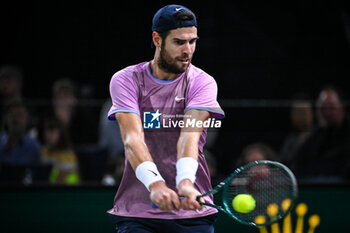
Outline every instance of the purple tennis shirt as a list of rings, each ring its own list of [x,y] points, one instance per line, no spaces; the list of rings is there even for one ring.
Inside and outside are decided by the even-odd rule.
[[[185,113],[191,109],[205,110],[210,112],[212,118],[223,118],[224,114],[217,101],[217,85],[213,78],[202,70],[191,64],[186,71],[174,80],[166,81],[155,78],[151,73],[149,61],[125,68],[113,75],[110,84],[110,93],[112,100],[112,106],[108,114],[108,119],[115,120],[115,114],[119,112],[127,112],[134,113],[140,116],[144,128],[145,142],[152,157],[168,187],[177,192],[175,181],[177,156],[176,146],[181,130],[181,121]],[[173,211],[164,211],[152,208],[148,190],[137,178],[129,162],[125,159],[125,168],[121,182],[114,200],[114,207],[107,212],[115,215],[131,217],[166,219],[180,219],[200,217],[216,213],[216,209],[206,206],[201,210],[191,211],[187,210]],[[206,138],[207,130],[205,129],[201,136],[199,143],[198,160],[199,164],[196,176],[195,187],[202,193],[211,190],[210,175],[203,153],[203,148]],[[213,196],[209,196],[204,199],[209,203],[213,203]]]

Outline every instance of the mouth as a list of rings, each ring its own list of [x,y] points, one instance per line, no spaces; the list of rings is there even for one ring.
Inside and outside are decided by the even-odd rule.
[[[190,60],[189,58],[184,58],[186,59],[177,59],[180,63],[185,65],[189,64]]]

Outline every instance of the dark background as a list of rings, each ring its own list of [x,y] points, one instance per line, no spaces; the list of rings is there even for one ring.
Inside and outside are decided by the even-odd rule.
[[[271,101],[263,108],[257,101],[251,106],[236,107],[235,101],[244,100],[288,100],[297,92],[307,92],[311,98],[316,98],[319,89],[327,84],[340,86],[346,94],[350,89],[350,85],[345,85],[349,72],[350,51],[349,47],[350,25],[348,5],[341,1],[322,0],[286,1],[247,1],[177,1],[193,10],[198,17],[199,29],[198,34],[200,38],[193,63],[210,74],[216,79],[219,89],[219,100],[227,115],[213,153],[219,158],[230,159],[232,154],[237,155],[247,143],[258,141],[266,142],[278,150],[289,127],[288,110],[285,105],[271,106]],[[51,87],[54,80],[64,76],[74,79],[81,87],[89,85],[94,99],[104,99],[109,97],[108,87],[110,78],[115,72],[127,66],[152,59],[154,51],[151,47],[151,23],[153,15],[160,7],[173,2],[165,1],[114,1],[74,2],[70,1],[29,1],[25,2],[13,1],[1,5],[1,48],[0,65],[9,64],[17,64],[22,67],[25,76],[24,85],[24,97],[31,99],[46,99],[51,97]],[[220,169],[229,171],[230,167],[225,163]]]
[[[342,85],[345,78],[349,76],[349,49],[344,22],[347,11],[344,4],[339,1],[321,0],[285,1],[248,1],[218,1],[214,2],[198,1],[177,1],[192,9],[198,16],[200,38],[193,63],[215,77],[219,86],[220,98],[283,98],[288,98],[297,91],[304,90],[314,94],[321,85],[328,83]],[[111,1],[101,1],[73,3],[75,1],[35,1],[25,2],[11,1],[1,7],[1,56],[0,64],[15,63],[23,67],[25,75],[25,96],[41,98],[50,96],[50,87],[53,81],[62,76],[68,76],[80,82],[93,84],[96,88],[96,97],[108,97],[108,81],[112,74],[128,65],[135,64],[153,58],[153,50],[150,46],[151,40],[151,21],[155,12],[170,1],[145,1],[141,2]]]

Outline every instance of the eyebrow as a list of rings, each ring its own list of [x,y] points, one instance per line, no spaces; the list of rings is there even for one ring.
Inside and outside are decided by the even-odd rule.
[[[197,40],[199,39],[199,37],[196,37],[192,38],[188,40],[186,40],[178,38],[173,38],[173,41],[178,41],[183,42]]]

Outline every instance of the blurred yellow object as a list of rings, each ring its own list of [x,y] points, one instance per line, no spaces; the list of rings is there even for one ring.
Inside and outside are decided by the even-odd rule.
[[[304,203],[300,203],[295,207],[295,212],[297,216],[297,219],[295,233],[303,233],[304,217],[308,210],[308,206]],[[314,233],[315,229],[320,223],[320,219],[319,215],[315,214],[310,216],[308,220],[309,226],[307,233]],[[289,212],[283,220],[283,233],[292,233],[292,218]],[[271,203],[267,208],[266,212],[269,217],[273,220],[277,217],[278,209],[279,211],[279,207],[276,203]],[[292,204],[290,199],[286,199],[282,201],[280,208],[284,211],[288,211]],[[266,216],[260,215],[255,218],[254,222],[257,224],[264,224],[266,221]],[[278,223],[271,224],[271,233],[279,233],[280,229]],[[260,233],[268,233],[266,226],[257,226]]]
[[[307,212],[308,208],[306,204],[304,203],[300,203],[296,208],[296,212],[298,216],[304,216]]]
[[[268,215],[272,218],[276,217],[276,216],[278,212],[278,205],[274,203],[272,203],[268,205],[267,210]]]
[[[64,178],[64,184],[71,185],[75,185],[79,183],[80,181],[80,177],[78,173],[78,172],[73,171],[68,173],[67,173]],[[51,184],[57,184],[58,182],[59,177],[61,174],[60,175],[60,171],[57,167],[53,167],[53,168],[49,177],[49,180]]]
[[[297,220],[295,233],[303,233],[303,220],[304,216],[307,212],[308,209],[306,204],[304,203],[300,203],[296,208]]]
[[[283,200],[282,205],[281,203],[282,209],[283,211],[287,211],[289,208],[291,204],[291,199],[287,198],[288,199]]]
[[[284,219],[283,222],[283,233],[292,233],[292,226],[291,219],[291,215],[289,212]],[[281,205],[284,212],[288,211],[291,205],[291,199],[284,199]]]
[[[254,221],[256,224],[263,224],[267,221],[266,220],[265,216],[261,215],[260,215],[256,217]]]
[[[314,229],[320,224],[320,217],[317,215],[316,214],[312,215],[309,219],[309,228],[308,233],[314,233]]]
[[[59,175],[59,169],[57,167],[53,167],[50,175],[49,178],[50,183],[52,183],[52,184],[56,183],[56,181]]]
[[[266,220],[265,216],[260,215],[256,217],[254,221],[257,224],[263,224],[267,221]],[[258,226],[258,228],[260,232],[261,233],[268,233],[267,228],[264,226]]]
[[[278,212],[278,208],[279,208],[277,204],[276,203],[273,203],[269,204],[267,208],[267,212],[270,217],[273,222],[274,220],[275,219]],[[280,233],[279,226],[277,222],[271,225],[271,232],[274,233]]]
[[[76,172],[72,172],[68,174],[65,179],[65,183],[69,185],[75,185],[79,183],[80,178],[78,173]]]

